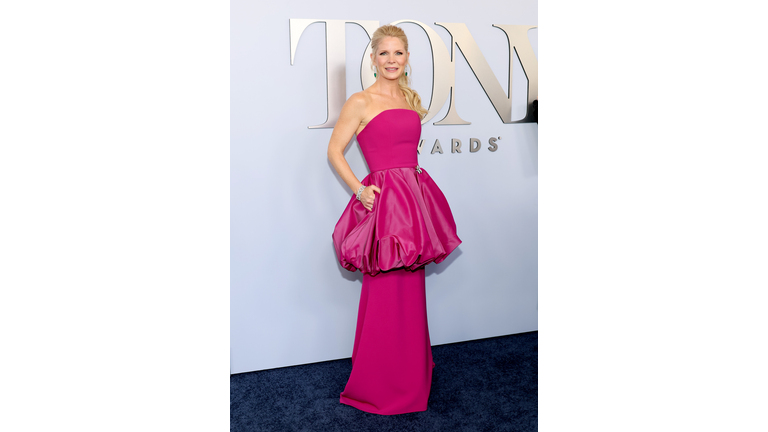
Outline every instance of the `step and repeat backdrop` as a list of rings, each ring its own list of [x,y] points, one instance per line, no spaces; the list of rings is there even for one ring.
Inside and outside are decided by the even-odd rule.
[[[330,234],[352,194],[327,160],[327,145],[344,100],[375,82],[370,66],[370,35],[383,23],[402,27],[409,39],[412,84],[429,112],[422,125],[419,162],[437,182],[450,203],[463,244],[444,262],[427,266],[426,277],[430,336],[435,345],[537,330],[537,127],[529,107],[537,97],[537,1],[427,1],[406,3],[399,7],[372,3],[293,1],[291,2],[231,1],[231,374],[351,357],[362,276],[340,268]],[[369,172],[355,138],[347,147],[346,158],[359,180]]]

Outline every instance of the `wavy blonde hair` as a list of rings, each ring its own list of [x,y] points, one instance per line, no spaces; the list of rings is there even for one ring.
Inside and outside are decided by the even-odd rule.
[[[403,42],[406,53],[408,52],[408,40],[403,30],[397,26],[391,25],[385,25],[378,28],[374,33],[371,40],[372,51],[375,57],[380,41],[387,37],[395,37],[399,39]],[[418,113],[422,119],[428,113],[427,109],[423,108],[420,97],[416,91],[410,88],[410,79],[404,72],[399,78],[398,83],[401,90],[404,94],[407,102],[410,108]],[[372,59],[371,67],[373,70],[374,64]],[[405,67],[410,67],[409,61]]]

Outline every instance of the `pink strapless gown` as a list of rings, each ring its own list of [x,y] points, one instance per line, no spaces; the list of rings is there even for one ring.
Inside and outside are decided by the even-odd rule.
[[[420,117],[414,110],[392,109],[381,113],[371,120],[357,138],[371,173],[361,181],[365,185],[375,185],[382,189],[369,213],[353,195],[334,230],[333,241],[341,266],[350,271],[361,270],[364,274],[352,357],[353,369],[340,401],[367,412],[388,415],[426,410],[431,386],[433,364],[427,319],[424,266],[431,262],[441,262],[460,244],[452,214],[445,197],[426,171],[418,166],[417,148],[421,131]]]

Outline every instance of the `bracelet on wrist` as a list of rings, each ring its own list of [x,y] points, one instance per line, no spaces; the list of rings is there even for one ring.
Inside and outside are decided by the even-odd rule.
[[[360,197],[361,193],[365,190],[366,186],[365,185],[361,185],[359,189],[357,190],[356,195],[357,200],[360,201]]]

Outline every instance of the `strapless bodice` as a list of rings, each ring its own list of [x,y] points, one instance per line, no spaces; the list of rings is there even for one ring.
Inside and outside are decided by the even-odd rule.
[[[356,137],[371,172],[394,168],[415,167],[418,163],[418,155],[417,150],[421,132],[421,120],[418,112],[408,109],[389,109],[380,113],[373,118]]]

